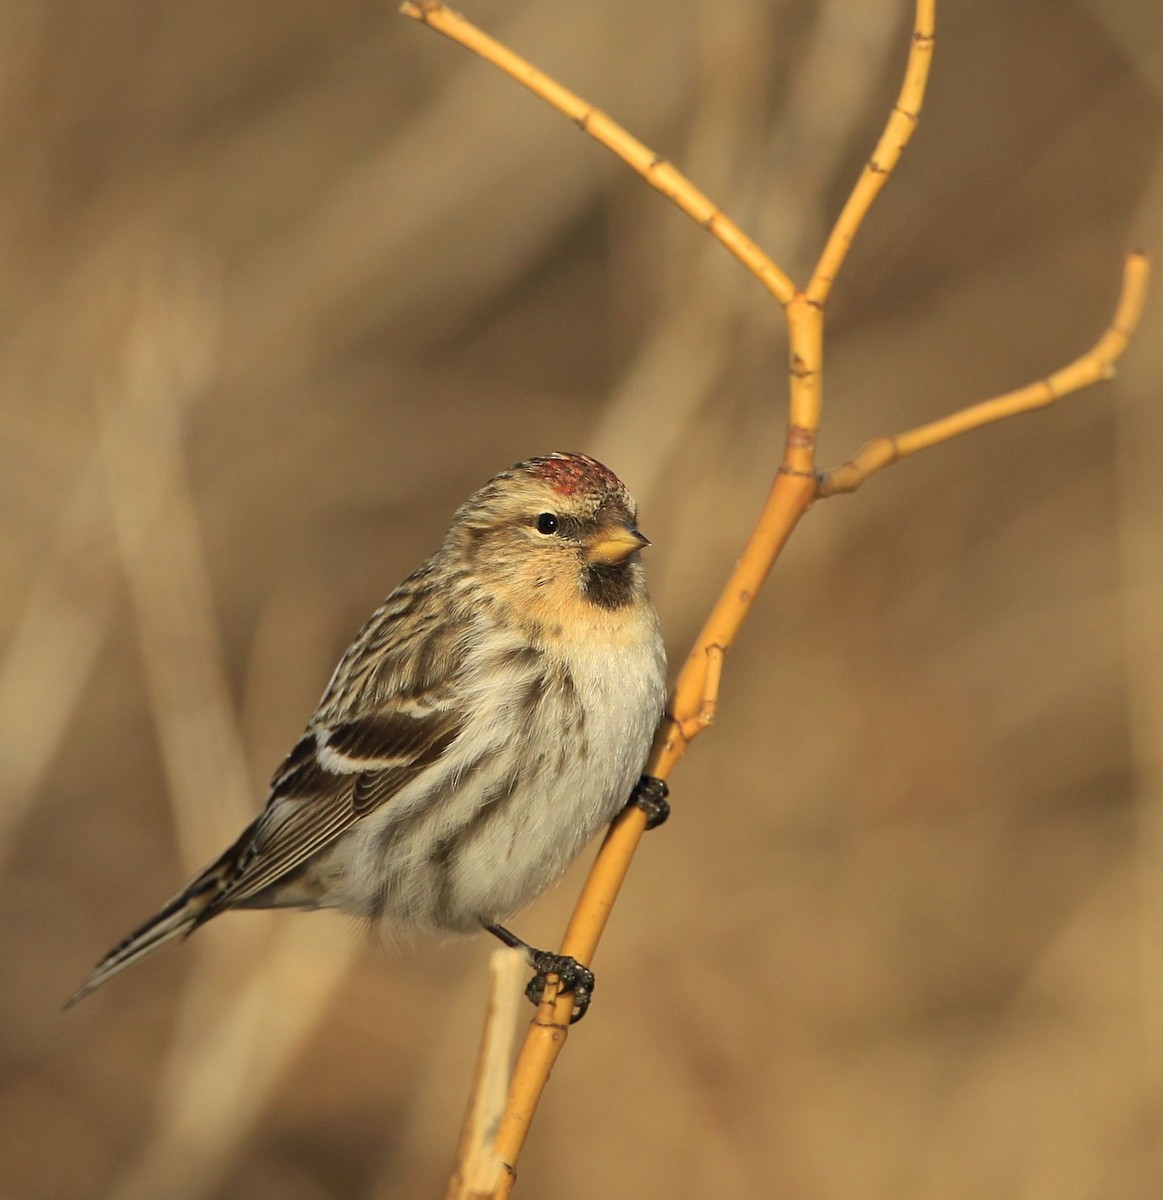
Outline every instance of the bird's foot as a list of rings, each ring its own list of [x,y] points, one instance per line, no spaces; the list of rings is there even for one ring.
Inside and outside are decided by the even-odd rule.
[[[635,787],[628,804],[644,810],[647,818],[645,827],[647,831],[657,828],[666,821],[670,814],[670,806],[667,800],[669,790],[665,781],[654,776],[642,775]]]
[[[557,977],[559,993],[571,993],[573,998],[573,1009],[570,1019],[570,1025],[580,1021],[587,1011],[591,1002],[595,981],[594,973],[572,957],[534,949],[531,954],[532,964],[536,972],[526,988],[525,995],[535,1006],[541,1003],[550,974]]]
[[[541,1003],[550,975],[557,977],[559,994],[572,992],[574,1003],[570,1024],[576,1023],[584,1016],[590,1004],[595,983],[594,973],[572,957],[534,948],[502,925],[484,922],[485,929],[511,948],[522,951],[535,972],[524,993],[535,1006]]]

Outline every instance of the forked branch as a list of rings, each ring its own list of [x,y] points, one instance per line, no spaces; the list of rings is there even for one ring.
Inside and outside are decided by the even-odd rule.
[[[885,128],[832,231],[806,289],[799,290],[786,273],[675,168],[595,108],[435,0],[404,3],[401,11],[467,47],[534,92],[605,146],[722,243],[782,305],[789,336],[789,408],[784,456],[758,521],[682,669],[646,770],[666,780],[692,740],[714,720],[724,659],[769,572],[796,524],[816,499],[855,489],[870,475],[902,457],[997,420],[1044,405],[1110,375],[1138,322],[1146,289],[1147,261],[1142,253],[1127,256],[1122,295],[1112,325],[1093,349],[1070,365],[1040,381],[896,437],[875,440],[842,466],[820,475],[814,461],[821,410],[821,376],[825,303],[857,231],[912,135],[921,110],[934,44],[935,0],[918,0],[904,81]],[[516,1164],[550,1070],[567,1037],[573,999],[555,995],[552,980],[516,1060],[495,1150],[501,1175],[495,1196],[508,1197],[516,1176]],[[645,826],[645,813],[632,807],[614,822],[593,865],[562,942],[562,953],[590,962]]]

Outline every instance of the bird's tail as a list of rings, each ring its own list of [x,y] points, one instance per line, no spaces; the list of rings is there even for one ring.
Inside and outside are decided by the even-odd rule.
[[[121,971],[180,935],[189,934],[201,923],[221,910],[220,904],[237,850],[237,844],[204,871],[148,921],[108,952],[77,991],[64,1004],[66,1010]]]

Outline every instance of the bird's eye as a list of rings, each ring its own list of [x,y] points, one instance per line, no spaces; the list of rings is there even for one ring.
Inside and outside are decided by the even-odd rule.
[[[559,526],[558,519],[555,514],[547,512],[539,515],[536,520],[536,527],[539,533],[546,535],[551,535],[556,532]]]

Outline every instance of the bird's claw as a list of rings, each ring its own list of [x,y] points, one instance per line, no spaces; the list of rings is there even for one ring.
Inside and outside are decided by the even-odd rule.
[[[571,956],[561,955],[546,951],[532,951],[531,958],[536,973],[527,985],[526,996],[533,1004],[540,1004],[550,975],[557,977],[559,994],[569,992],[573,998],[573,1009],[569,1024],[577,1023],[586,1013],[590,1004],[595,983],[594,973]]]
[[[664,780],[649,775],[643,775],[636,784],[629,803],[645,811],[647,819],[645,827],[647,831],[657,828],[666,821],[670,814],[670,806],[667,800],[670,791]]]

